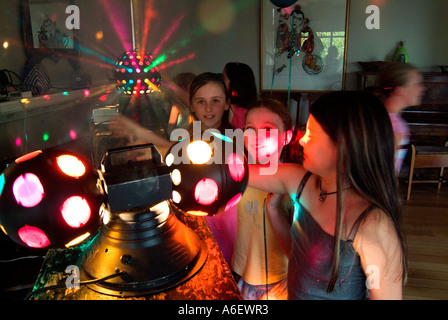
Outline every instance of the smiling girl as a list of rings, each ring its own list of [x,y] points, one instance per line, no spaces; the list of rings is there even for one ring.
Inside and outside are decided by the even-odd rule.
[[[244,299],[250,300],[271,299],[287,299],[286,285],[287,265],[287,258],[282,251],[274,233],[266,206],[267,192],[255,188],[247,187],[237,207],[237,237],[232,262],[232,268],[238,281],[238,286]],[[249,156],[258,163],[269,163],[277,166],[283,149],[288,144],[292,136],[292,121],[285,106],[277,100],[266,99],[259,101],[248,109],[245,122],[245,144]],[[288,211],[280,211],[286,216]]]
[[[230,103],[224,81],[220,75],[215,73],[205,72],[195,77],[191,83],[189,96],[190,102],[190,109],[195,119],[201,122],[202,131],[209,129],[218,129],[224,133],[224,129],[231,128],[228,120]],[[153,143],[163,155],[177,141],[174,133],[169,141],[160,135],[142,126],[121,114],[109,121],[109,127],[114,134],[128,137],[129,142],[134,144],[141,143]],[[193,127],[191,124],[187,129],[191,133]]]
[[[195,77],[190,87],[190,108],[196,119],[197,120],[201,121],[202,130],[211,129],[217,129],[223,133],[225,129],[231,128],[228,120],[229,118],[229,109],[230,105],[224,81],[220,75],[215,73],[206,72]]]

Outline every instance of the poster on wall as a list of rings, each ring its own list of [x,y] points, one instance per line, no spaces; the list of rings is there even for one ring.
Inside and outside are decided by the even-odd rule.
[[[67,16],[66,10],[68,3],[67,1],[31,1],[29,3],[29,12],[32,34],[33,48],[62,49],[73,49],[74,47],[73,30],[67,29],[65,23]]]
[[[285,90],[303,92],[340,90],[344,89],[345,76],[348,12],[348,0],[311,0],[297,1],[286,7],[275,5],[275,3],[283,3],[287,1],[278,1],[262,0],[261,13],[261,91],[281,91]]]

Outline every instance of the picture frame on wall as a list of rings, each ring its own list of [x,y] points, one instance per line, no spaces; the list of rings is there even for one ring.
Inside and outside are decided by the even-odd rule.
[[[69,15],[66,13],[66,9],[69,5],[74,4],[74,0],[22,0],[21,14],[23,22],[22,26],[22,30],[24,45],[28,57],[33,57],[37,62],[46,57],[50,57],[54,60],[61,56],[69,58],[74,58],[78,57],[80,53],[79,46],[79,37],[78,30],[74,29],[68,29],[66,26],[66,20]]]
[[[345,85],[345,77],[349,3],[349,0],[309,0],[297,1],[288,7],[279,7],[275,6],[276,1],[262,0],[261,9],[261,27],[260,78],[261,91],[276,91],[309,92],[343,90]]]

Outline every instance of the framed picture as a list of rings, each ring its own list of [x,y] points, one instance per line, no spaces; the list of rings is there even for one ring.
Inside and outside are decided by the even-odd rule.
[[[60,56],[75,57],[79,55],[79,49],[78,34],[76,29],[68,29],[66,26],[66,20],[69,15],[66,13],[66,9],[69,5],[74,4],[74,0],[22,0],[23,31],[24,43],[28,56],[33,56],[40,59],[46,56]]]
[[[261,11],[261,64],[260,68],[261,80],[261,91],[289,91],[306,92],[344,90],[346,59],[349,0],[300,0],[285,8],[276,7],[270,0],[262,0]]]

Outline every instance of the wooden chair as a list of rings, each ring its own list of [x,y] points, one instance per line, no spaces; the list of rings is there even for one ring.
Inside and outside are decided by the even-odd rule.
[[[406,199],[409,200],[411,191],[412,183],[438,183],[438,190],[440,190],[442,182],[446,182],[443,178],[444,167],[448,167],[448,147],[440,146],[414,146],[412,143],[411,148],[411,159],[409,175],[407,197]],[[438,180],[421,180],[413,181],[414,168],[435,168],[440,167],[440,174]]]

